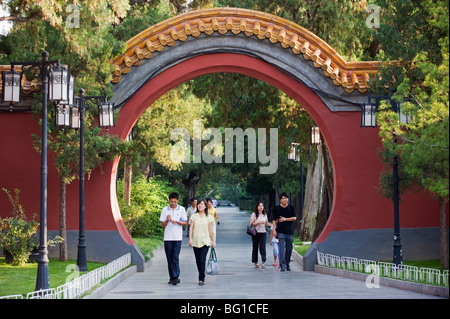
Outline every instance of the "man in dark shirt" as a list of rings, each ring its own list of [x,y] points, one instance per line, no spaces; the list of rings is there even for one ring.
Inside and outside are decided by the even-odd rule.
[[[280,201],[280,205],[275,206],[274,210],[273,219],[273,227],[275,230],[274,235],[278,236],[279,242],[279,258],[281,269],[281,271],[290,271],[290,265],[289,267],[292,251],[293,245],[294,225],[294,221],[296,221],[296,216],[295,209],[293,205],[288,204],[289,198],[286,193],[281,193],[279,197]]]

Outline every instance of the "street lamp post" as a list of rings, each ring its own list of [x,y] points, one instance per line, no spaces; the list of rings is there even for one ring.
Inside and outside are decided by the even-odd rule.
[[[376,114],[380,100],[388,100],[391,106],[391,110],[398,113],[400,123],[405,124],[409,123],[411,117],[404,114],[401,109],[401,104],[391,98],[396,91],[396,87],[391,89],[392,95],[390,96],[375,96],[369,97],[369,103],[363,105],[362,108],[361,127],[377,127],[376,120]],[[398,157],[396,151],[393,160],[393,197],[394,219],[394,226],[393,263],[397,265],[401,264],[403,261],[402,252],[402,248],[400,232],[399,205],[398,171]],[[397,145],[397,135],[392,131],[394,145]],[[371,100],[375,100],[375,103],[372,103]]]
[[[106,96],[84,96],[84,89],[80,89],[80,96],[76,98],[79,107],[75,107],[75,98],[74,93],[75,79],[65,67],[61,67],[59,60],[48,61],[49,53],[43,52],[41,62],[11,62],[11,70],[7,72],[2,72],[2,103],[10,103],[10,109],[13,110],[13,105],[22,103],[20,94],[22,74],[26,73],[27,77],[35,79],[40,78],[42,90],[42,132],[41,175],[40,217],[39,256],[37,260],[38,265],[36,285],[36,291],[50,288],[48,269],[47,230],[47,181],[48,169],[47,160],[48,100],[55,102],[55,124],[62,127],[67,126],[80,129],[80,210],[79,221],[80,225],[77,264],[81,271],[87,271],[86,248],[84,225],[84,114],[86,106],[86,101],[95,101],[98,107],[100,127],[109,127],[114,126],[114,104],[106,102]],[[14,66],[21,67],[22,73],[16,73]]]
[[[84,272],[88,271],[87,262],[85,231],[84,223],[85,219],[85,192],[84,188],[85,176],[84,153],[84,134],[85,124],[84,117],[86,109],[86,101],[92,102],[98,106],[99,116],[99,125],[106,128],[114,126],[114,104],[106,102],[106,96],[85,96],[84,94],[85,90],[81,88],[79,91],[79,95],[73,99],[78,103],[71,105],[69,103],[69,127],[72,128],[79,129],[80,138],[79,167],[79,231],[77,259],[77,265],[80,271]],[[67,126],[67,121],[59,121],[60,126]],[[66,110],[59,110],[62,112],[66,113]]]
[[[2,74],[3,78],[3,102],[9,102],[11,106],[15,103],[20,103],[21,75],[14,71],[14,66],[21,66],[22,72],[27,74],[31,78],[40,78],[42,90],[42,134],[41,157],[41,178],[40,201],[40,231],[38,252],[39,256],[37,260],[38,265],[35,291],[51,288],[50,287],[48,269],[47,230],[47,177],[48,173],[47,158],[47,132],[48,118],[49,80],[50,78],[50,91],[53,93],[49,96],[51,101],[59,102],[67,99],[67,90],[68,80],[70,72],[60,66],[59,60],[48,61],[49,53],[44,51],[40,62],[11,62],[11,71]]]
[[[304,201],[304,197],[303,176],[303,170],[301,158],[301,148],[299,143],[291,143],[291,149],[289,154],[288,155],[288,159],[293,161],[296,162],[300,162],[300,211],[299,218],[301,224],[303,211]]]

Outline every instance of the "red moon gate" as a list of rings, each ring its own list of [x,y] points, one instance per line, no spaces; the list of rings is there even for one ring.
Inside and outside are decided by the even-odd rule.
[[[183,82],[205,74],[220,72],[240,73],[262,80],[285,92],[307,111],[320,128],[329,150],[333,166],[334,191],[330,216],[324,230],[304,257],[304,270],[312,270],[316,259],[316,251],[360,258],[391,259],[393,239],[393,206],[391,201],[380,196],[376,190],[382,165],[376,153],[381,146],[378,129],[361,129],[361,110],[359,105],[367,101],[367,83],[371,75],[377,72],[377,62],[347,62],[323,40],[301,27],[279,17],[255,11],[232,8],[221,8],[190,12],[167,20],[149,28],[128,41],[128,47],[124,55],[115,59],[113,80],[115,93],[113,100],[121,110],[117,125],[109,132],[125,139],[140,116],[152,103],[165,93]],[[131,251],[133,262],[143,271],[143,257],[124,225],[116,200],[116,175],[119,161],[118,157],[113,163],[106,163],[101,170],[95,171],[85,185],[85,223],[88,260],[109,261]],[[30,113],[0,113],[0,187],[20,189],[23,206],[30,213],[39,211],[40,162],[38,153],[32,148],[31,133],[39,133],[39,124]],[[439,204],[421,194],[407,196],[400,206],[400,215],[404,259],[439,259]],[[78,186],[76,181],[68,186],[67,225],[68,230],[69,258],[76,258],[76,247],[78,232]],[[59,179],[49,160],[48,195],[48,230],[58,231],[59,225]],[[5,195],[0,195],[0,213],[2,217],[12,211]]]

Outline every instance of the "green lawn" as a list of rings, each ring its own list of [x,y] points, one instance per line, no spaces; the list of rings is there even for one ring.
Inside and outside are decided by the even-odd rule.
[[[163,244],[163,238],[164,237],[160,236],[159,237],[141,238],[133,238],[141,251],[145,258],[145,262],[149,261],[150,257],[153,257],[153,251]]]
[[[22,267],[7,265],[4,257],[0,257],[0,296],[5,296],[10,295],[21,294],[25,297],[27,293],[35,290],[38,263],[34,262],[30,262]],[[49,266],[50,287],[55,288],[66,283],[66,280],[70,281],[74,279],[76,275],[74,272],[76,261],[70,260],[67,262],[62,262],[57,259],[50,259]],[[149,260],[149,256],[153,256],[153,251],[164,243],[161,235],[160,237],[144,238],[134,238],[138,246],[141,250],[147,262]],[[106,264],[91,262],[87,263],[89,271],[91,271]]]
[[[31,262],[22,267],[7,265],[4,257],[0,257],[0,296],[4,296],[17,294],[21,294],[25,297],[27,293],[35,290],[38,263],[34,262]],[[50,259],[49,264],[49,271],[50,287],[55,288],[66,283],[66,279],[73,280],[76,275],[74,272],[76,261],[74,260],[70,260],[66,262],[62,262],[57,259]],[[101,263],[89,262],[87,263],[89,271],[91,271],[105,265]]]
[[[294,250],[300,254],[302,257],[305,254],[310,247],[312,245],[300,245],[298,246],[294,246]]]

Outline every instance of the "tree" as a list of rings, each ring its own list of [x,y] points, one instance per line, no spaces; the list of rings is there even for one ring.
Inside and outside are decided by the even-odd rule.
[[[125,161],[128,166],[124,165],[124,170],[132,171],[129,166],[133,165],[138,166],[141,170],[152,164],[155,161],[164,167],[169,170],[180,170],[184,163],[173,161],[171,154],[172,148],[175,142],[171,140],[171,133],[178,128],[186,129],[192,138],[194,121],[197,120],[204,123],[204,117],[211,112],[211,107],[208,103],[197,98],[192,92],[188,84],[182,84],[167,93],[152,104],[141,116],[133,129],[133,142]],[[195,183],[190,185],[194,180],[199,178],[199,176],[195,177],[195,170],[186,175],[185,183],[191,187],[195,186]],[[124,183],[124,190],[130,189],[132,185]],[[129,176],[126,181],[131,184],[131,179]]]
[[[389,111],[390,106],[384,103],[377,119],[380,126],[380,134],[383,144],[381,156],[386,166],[380,178],[382,190],[386,197],[391,197],[391,160],[396,153],[399,158],[399,179],[402,193],[415,187],[425,190],[430,196],[439,198],[440,208],[441,266],[448,269],[448,248],[446,224],[446,205],[449,195],[449,98],[448,94],[449,80],[449,9],[447,1],[395,1],[377,1],[383,10],[380,29],[376,35],[380,44],[379,58],[391,62],[382,67],[380,78],[373,86],[378,93],[385,93],[385,88],[397,87],[397,92],[393,97],[398,103],[407,98],[410,102],[402,104],[403,112],[412,116],[411,123],[401,126],[397,113]],[[398,143],[394,143],[392,134],[397,136]]]

